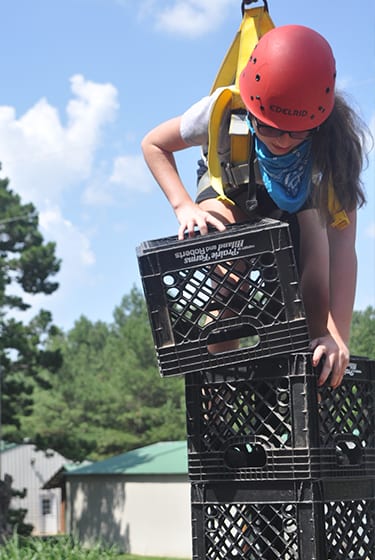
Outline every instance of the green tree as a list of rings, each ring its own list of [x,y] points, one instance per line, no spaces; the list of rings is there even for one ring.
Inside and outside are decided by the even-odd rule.
[[[80,460],[92,453],[96,448],[97,431],[100,430],[100,418],[103,402],[111,397],[109,393],[111,389],[106,378],[107,374],[103,362],[103,353],[109,331],[106,323],[98,322],[93,324],[84,317],[80,317],[75,323],[74,327],[66,334],[59,333],[51,338],[49,347],[52,352],[60,351],[63,363],[55,375],[48,368],[39,373],[47,388],[40,386],[35,390],[31,415],[23,418],[23,431],[28,433],[34,442],[42,448],[51,447],[70,458]]]
[[[28,413],[32,404],[33,387],[39,382],[38,373],[41,366],[56,369],[60,363],[59,353],[46,352],[44,347],[46,340],[57,330],[52,324],[51,313],[42,310],[26,325],[15,319],[15,314],[26,310],[31,306],[23,300],[23,294],[52,294],[59,285],[50,279],[59,271],[60,262],[55,258],[55,243],[45,243],[38,227],[38,214],[33,204],[22,204],[19,196],[10,190],[8,180],[3,178],[0,183],[0,365],[2,400],[2,437],[19,441],[22,437],[20,430],[20,417]]]
[[[63,364],[56,376],[45,370],[44,374],[46,383],[51,385],[51,390],[39,388],[35,391],[32,415],[24,418],[23,428],[43,447],[50,446],[66,456],[76,460],[88,457],[95,460],[161,440],[175,440],[185,438],[185,405],[182,379],[162,380],[156,366],[155,354],[144,299],[138,290],[134,288],[114,311],[114,322],[110,325],[101,322],[91,323],[86,317],[81,317],[67,334],[52,337],[50,342],[52,350],[60,349],[63,357]]]
[[[367,357],[375,360],[375,309],[369,305],[364,311],[354,311],[352,321],[350,345],[351,353],[355,355]]]

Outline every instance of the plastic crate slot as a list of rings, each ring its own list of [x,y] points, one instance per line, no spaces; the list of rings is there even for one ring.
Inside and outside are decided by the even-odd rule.
[[[228,345],[231,350],[239,347],[243,349],[250,348],[254,348],[260,344],[260,337],[255,327],[251,325],[234,325],[230,327],[225,326],[216,328],[211,331],[207,339],[207,348],[209,353],[215,355],[228,351]]]
[[[267,455],[265,450],[261,444],[248,442],[244,444],[235,444],[228,446],[223,455],[223,460],[226,466],[230,468],[260,468],[265,466],[267,461]]]
[[[334,436],[337,459],[338,465],[343,467],[348,466],[361,465],[363,460],[363,449],[360,441],[358,437],[353,436],[349,434],[337,434]]]

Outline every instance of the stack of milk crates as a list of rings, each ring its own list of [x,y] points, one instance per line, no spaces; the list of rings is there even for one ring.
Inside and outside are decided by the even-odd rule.
[[[250,560],[375,560],[375,361],[353,356],[340,387],[318,386],[319,368],[312,367],[308,333],[288,224],[266,218],[254,224],[229,226],[224,232],[215,232],[181,241],[174,237],[144,242],[136,250],[161,376],[183,375],[185,379],[188,447],[188,465],[191,490],[193,560],[227,560],[244,558]]]

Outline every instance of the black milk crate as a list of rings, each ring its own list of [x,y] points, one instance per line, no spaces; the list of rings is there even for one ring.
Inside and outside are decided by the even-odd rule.
[[[193,550],[193,560],[375,560],[375,480],[367,479],[356,482],[350,481],[313,482],[309,481],[254,483],[192,483],[191,490]]]
[[[250,359],[308,350],[309,341],[308,332],[299,286],[298,276],[288,224],[270,219],[265,219],[251,225],[231,225],[223,232],[216,232],[183,240],[174,237],[144,242],[136,250],[161,376],[184,374],[230,364],[239,364]],[[213,347],[212,344],[240,339],[244,342],[240,348],[223,351],[224,345]]]
[[[311,365],[311,354],[304,353],[249,362],[243,366],[233,366],[185,376],[188,446],[188,464],[190,481],[285,480],[356,477],[375,477],[375,362],[366,358],[352,357],[340,386],[335,389],[317,386],[319,371]]]

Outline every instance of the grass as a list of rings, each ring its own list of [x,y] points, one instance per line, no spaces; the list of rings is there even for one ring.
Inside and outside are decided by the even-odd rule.
[[[77,542],[68,537],[61,537],[48,539],[32,538],[20,538],[16,534],[0,547],[0,560],[180,560],[182,559],[145,557],[124,554],[120,554],[115,548],[107,548],[97,545],[89,549],[85,548]]]

